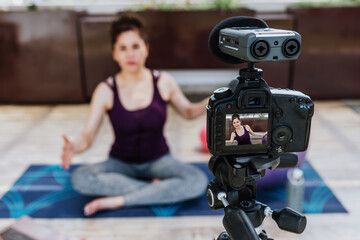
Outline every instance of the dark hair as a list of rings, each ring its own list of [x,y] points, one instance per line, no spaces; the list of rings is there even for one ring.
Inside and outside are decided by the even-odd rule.
[[[240,120],[238,121],[241,121],[240,116],[238,114],[234,114],[233,116],[232,114],[232,122],[233,122],[235,118],[236,120],[236,118]]]
[[[112,22],[110,31],[111,39],[111,47],[112,45],[112,48],[116,41],[118,36],[124,32],[134,30],[139,32],[140,36],[145,42],[146,43],[148,43],[148,38],[145,29],[144,25],[138,16],[134,15],[121,15],[118,19]]]

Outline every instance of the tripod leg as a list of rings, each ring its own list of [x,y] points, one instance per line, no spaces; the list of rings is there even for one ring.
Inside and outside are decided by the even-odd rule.
[[[228,232],[223,232],[218,236],[217,240],[231,240],[228,234],[226,233]],[[275,240],[271,238],[269,238],[267,236],[267,234],[265,230],[263,230],[259,235],[259,239],[262,240]]]
[[[230,237],[231,240],[258,240],[259,238],[249,218],[246,214],[242,209],[233,208],[229,206],[225,208],[225,215],[223,219],[223,224]]]

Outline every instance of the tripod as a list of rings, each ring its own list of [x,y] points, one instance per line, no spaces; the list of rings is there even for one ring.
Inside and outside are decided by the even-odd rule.
[[[226,156],[218,157],[212,156],[209,162],[209,168],[216,178],[207,186],[207,198],[209,205],[213,210],[222,208],[226,211],[223,220],[223,224],[227,232],[221,233],[217,239],[220,240],[270,240],[265,232],[262,228],[264,218],[271,215],[281,229],[296,233],[302,233],[306,226],[306,217],[289,208],[273,211],[265,204],[255,201],[257,192],[257,188],[255,180],[257,180],[264,176],[266,168],[273,169],[277,167],[288,167],[295,166],[297,162],[297,158],[296,154],[283,154],[280,161],[280,156],[271,157],[264,155],[259,155],[242,157]]]

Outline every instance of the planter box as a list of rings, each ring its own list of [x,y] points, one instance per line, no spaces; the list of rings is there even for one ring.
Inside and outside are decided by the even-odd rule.
[[[26,12],[0,12],[0,103],[56,103],[61,102],[66,103],[84,101],[83,94],[83,87],[81,81],[78,47],[77,28],[77,13],[69,11],[30,11]]]
[[[359,21],[360,11],[360,7],[310,7],[308,8],[302,7],[289,9],[289,13],[294,15],[296,22],[296,29],[302,36],[302,50],[299,58],[295,63],[295,72],[293,85],[292,87],[305,93],[315,99],[360,98],[360,83],[359,79],[360,73],[360,26]]]

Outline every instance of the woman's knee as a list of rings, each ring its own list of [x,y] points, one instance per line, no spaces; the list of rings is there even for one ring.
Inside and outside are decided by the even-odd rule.
[[[186,188],[191,192],[194,197],[198,197],[204,193],[209,182],[209,180],[205,173],[199,169],[195,167],[191,166],[193,168],[192,169],[187,171],[189,172],[183,176],[183,183]]]
[[[201,172],[203,171],[198,170],[198,172],[196,176],[195,191],[197,191],[197,194],[200,195],[204,193],[209,182],[209,180],[205,173]]]
[[[78,192],[82,193],[83,194],[89,194],[89,189],[92,184],[94,184],[94,182],[96,178],[95,174],[90,170],[88,166],[82,166],[84,167],[80,167],[73,172],[71,176],[71,180],[73,188]]]

